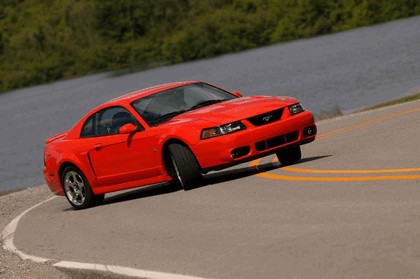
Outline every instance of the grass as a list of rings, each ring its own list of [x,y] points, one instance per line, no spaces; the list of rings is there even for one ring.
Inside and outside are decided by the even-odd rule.
[[[361,110],[356,111],[356,112],[360,112],[372,110],[395,105],[399,104],[413,101],[420,100],[420,93],[415,93],[415,94],[408,96],[377,104],[366,108]],[[344,115],[343,114],[340,108],[339,108],[337,104],[336,107],[328,111],[321,111],[321,113],[315,115],[315,119],[318,121],[327,119],[331,119],[340,116]]]
[[[77,270],[62,268],[57,268],[57,269],[71,277],[73,279],[83,279],[87,278],[92,279],[126,279],[135,278],[130,276],[125,276],[117,274],[104,272],[97,271],[83,270]]]
[[[15,190],[11,190],[5,191],[0,191],[0,197],[11,193],[20,191],[23,189],[19,189]]]
[[[420,99],[420,93],[416,93],[416,94],[404,97],[386,102],[375,105],[362,110],[362,111],[366,111],[376,109],[390,106],[402,103],[414,101]]]
[[[328,111],[321,111],[320,114],[315,114],[314,116],[316,121],[324,120],[327,119],[331,119],[340,116],[344,115],[343,114],[341,110],[337,104],[334,108]]]

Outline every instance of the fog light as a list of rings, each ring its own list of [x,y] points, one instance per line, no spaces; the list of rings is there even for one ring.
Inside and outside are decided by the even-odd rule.
[[[247,146],[242,147],[238,148],[237,148],[233,150],[232,149],[231,156],[234,160],[235,159],[246,155],[249,154],[250,150],[251,149]]]
[[[304,130],[304,136],[306,137],[310,136],[315,135],[317,131],[316,126],[309,126],[311,127],[306,127]]]

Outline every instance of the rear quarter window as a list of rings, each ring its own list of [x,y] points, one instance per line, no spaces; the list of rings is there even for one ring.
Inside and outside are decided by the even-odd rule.
[[[134,117],[129,111],[122,107],[117,106],[104,109],[95,113],[87,119],[82,128],[81,135],[82,138],[112,135],[119,134],[119,128],[123,126],[124,124],[131,123],[137,126],[138,130],[143,130],[142,126]]]

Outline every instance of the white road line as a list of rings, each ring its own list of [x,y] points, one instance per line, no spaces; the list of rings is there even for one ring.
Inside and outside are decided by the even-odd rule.
[[[26,254],[18,250],[15,246],[13,242],[14,234],[16,230],[18,223],[23,216],[30,211],[39,206],[55,198],[55,196],[52,197],[44,201],[37,204],[26,210],[12,220],[5,228],[2,233],[3,247],[6,250],[16,254],[24,260],[29,260],[27,259],[37,262],[46,262],[50,260],[45,258],[29,255]]]
[[[37,204],[26,210],[12,220],[5,228],[2,233],[3,248],[8,251],[16,254],[24,260],[31,260],[35,262],[45,263],[46,262],[57,262],[52,266],[71,269],[95,270],[94,271],[110,272],[115,274],[140,278],[159,279],[206,279],[201,277],[153,271],[137,269],[113,265],[109,265],[64,261],[60,261],[29,255],[17,249],[13,242],[15,232],[21,218],[30,211],[57,197],[54,196],[46,200]]]
[[[128,276],[140,278],[161,279],[205,279],[200,277],[185,275],[168,273],[152,271],[135,269],[126,267],[111,265],[92,264],[62,261],[52,265],[56,267],[69,268],[83,270],[93,270],[107,272],[111,272],[115,274]]]

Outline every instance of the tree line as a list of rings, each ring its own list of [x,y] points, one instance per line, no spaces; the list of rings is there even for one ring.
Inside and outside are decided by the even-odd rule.
[[[215,56],[271,44],[347,30],[420,14],[420,0],[414,0],[214,0],[31,0],[0,0],[0,92],[61,79],[106,71],[133,67],[137,68],[176,63]]]

